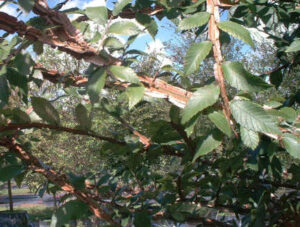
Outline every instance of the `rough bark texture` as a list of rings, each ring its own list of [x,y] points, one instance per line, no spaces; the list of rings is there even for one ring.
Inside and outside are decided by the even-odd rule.
[[[187,102],[192,95],[192,92],[190,92],[181,88],[171,85],[166,82],[162,80],[149,77],[145,75],[139,75],[138,77],[140,81],[146,88],[145,95],[150,97],[161,98],[165,99],[171,103],[183,109]],[[80,75],[74,75],[61,73],[56,70],[49,70],[45,69],[42,65],[38,64],[34,67],[42,73],[44,79],[48,80],[53,83],[66,83],[72,86],[79,87],[85,87],[88,81],[88,78]],[[110,87],[117,86],[126,88],[130,84],[116,81],[114,82],[106,82],[106,87]]]
[[[207,10],[210,15],[208,30],[209,40],[212,42],[213,46],[213,52],[215,61],[214,68],[214,73],[215,79],[218,83],[220,88],[221,95],[223,102],[223,111],[227,119],[227,120],[235,134],[237,138],[239,136],[238,135],[234,128],[234,123],[232,119],[231,113],[229,105],[229,101],[226,89],[224,76],[223,71],[221,66],[223,62],[223,57],[221,49],[220,34],[220,33],[219,29],[217,25],[220,21],[220,17],[219,10],[220,1],[218,0],[207,0]]]

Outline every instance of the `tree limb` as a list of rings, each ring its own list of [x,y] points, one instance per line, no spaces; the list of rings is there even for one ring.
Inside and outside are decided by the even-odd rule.
[[[2,132],[12,130],[17,130],[33,128],[46,129],[44,128],[60,131],[62,131],[74,134],[81,135],[89,136],[97,139],[107,141],[111,143],[122,145],[126,145],[126,142],[120,141],[113,138],[102,136],[86,131],[78,129],[69,128],[60,126],[47,124],[41,123],[36,123],[32,122],[34,123],[19,123],[21,124],[14,123],[10,123],[6,125],[0,127],[0,132]]]
[[[94,215],[101,219],[102,219],[115,226],[122,226],[118,222],[114,220],[111,216],[102,209],[96,201],[91,198],[89,194],[81,191],[77,189],[69,183],[67,176],[63,175],[59,175],[58,173],[51,169],[46,169],[39,161],[39,160],[30,153],[24,150],[20,144],[16,143],[15,139],[0,139],[0,145],[9,149],[9,151],[14,153],[23,161],[35,172],[43,174],[48,180],[60,186],[63,191],[70,193],[77,197],[81,201],[87,204]]]
[[[219,8],[220,3],[219,0],[207,0],[207,10],[210,14],[209,24],[208,28],[208,32],[209,40],[212,42],[213,46],[214,60],[215,58],[214,71],[215,79],[218,83],[220,88],[221,94],[221,96],[223,100],[223,110],[228,122],[232,129],[236,137],[238,138],[238,135],[235,129],[229,105],[229,101],[226,89],[224,76],[223,71],[221,66],[223,61],[223,58],[221,50],[220,36],[220,32],[218,27],[217,24],[220,21]]]

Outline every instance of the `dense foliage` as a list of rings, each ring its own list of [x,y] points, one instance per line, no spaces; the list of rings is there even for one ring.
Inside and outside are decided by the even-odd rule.
[[[70,220],[84,218],[94,215],[111,226],[150,226],[163,220],[171,220],[176,223],[195,222],[200,225],[229,226],[297,226],[300,222],[300,107],[299,75],[300,31],[300,1],[252,0],[159,0],[143,1],[119,0],[110,7],[97,7],[62,9],[67,0],[49,8],[46,0],[5,1],[0,5],[11,4],[18,8],[19,13],[32,15],[26,23],[0,11],[0,43],[0,181],[15,180],[19,186],[23,181],[41,195],[46,192],[56,194],[59,190],[65,192],[62,205],[53,213],[52,226],[61,226]],[[182,41],[166,44],[172,60],[172,65],[163,65],[160,53],[147,53],[133,49],[132,43],[147,31],[154,39],[163,20],[167,20],[174,25]],[[212,216],[212,212],[221,212],[224,218]],[[81,15],[71,21],[69,16],[74,14]]]

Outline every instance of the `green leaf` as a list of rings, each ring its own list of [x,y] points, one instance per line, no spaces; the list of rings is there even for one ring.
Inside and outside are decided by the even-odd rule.
[[[179,23],[178,28],[180,30],[186,30],[199,27],[207,23],[209,19],[210,15],[209,13],[205,12],[199,12],[189,17],[185,18]]]
[[[114,37],[109,37],[107,38],[106,38],[104,42],[104,46],[107,47],[115,49],[120,49],[124,47],[124,45],[118,38]]]
[[[222,136],[220,132],[216,130],[217,131],[213,131],[213,133],[209,135],[199,142],[192,162],[196,162],[194,161],[199,157],[207,154],[215,149],[221,144],[222,140]]]
[[[241,126],[253,131],[257,132],[268,133],[277,134],[281,134],[281,133],[276,124],[276,120],[270,115],[260,106],[257,104],[253,103],[249,101],[233,101],[230,105],[231,110],[232,114],[235,119]]]
[[[85,12],[88,18],[94,21],[95,23],[103,25],[106,24],[106,23],[108,19],[108,15],[107,8],[104,6],[100,7],[90,7],[86,8]]]
[[[18,4],[24,13],[28,14],[32,9],[34,5],[34,0],[18,0]]]
[[[286,121],[293,122],[295,121],[297,117],[297,113],[293,108],[289,107],[284,107],[279,110],[279,111],[281,115]]]
[[[144,93],[145,89],[143,85],[137,85],[133,84],[135,85],[130,85],[126,90],[126,95],[128,96],[129,100],[129,109],[130,109],[136,105],[139,102],[143,99],[144,95]]]
[[[209,119],[216,125],[219,130],[220,130],[228,136],[231,137],[232,133],[230,126],[224,114],[220,111],[214,111],[214,112],[208,115]]]
[[[130,4],[132,0],[118,0],[118,2],[116,3],[112,13],[114,15],[112,16],[117,16],[123,9],[126,5]]]
[[[88,112],[84,105],[80,104],[78,104],[75,109],[75,113],[76,119],[80,126],[84,129],[90,129],[92,124],[91,125],[91,121],[89,117]]]
[[[259,137],[258,133],[251,130],[249,130],[243,127],[242,126],[240,130],[241,134],[241,139],[242,141],[245,145],[253,150],[258,146],[259,141]]]
[[[33,49],[34,51],[37,55],[41,55],[43,52],[43,43],[37,42],[36,41],[33,45]]]
[[[195,43],[191,45],[186,54],[184,62],[184,71],[186,75],[188,75],[195,72],[199,67],[200,63],[204,60],[211,50],[212,44],[210,41],[206,41],[199,43]]]
[[[189,100],[186,106],[183,110],[182,115],[182,123],[184,124],[188,122],[191,118],[199,112],[208,107],[214,104],[218,99],[220,91],[219,87],[214,84],[211,84],[200,88],[195,92],[194,92],[192,96]]]
[[[36,114],[44,120],[51,124],[54,124],[59,125],[60,121],[59,115],[57,111],[51,104],[49,101],[43,98],[37,97],[32,97],[31,99],[33,108]]]
[[[16,184],[20,189],[22,185],[22,183],[27,174],[27,171],[22,171],[22,172],[14,177],[14,179],[16,183]]]
[[[275,86],[277,89],[280,85],[283,79],[283,75],[281,71],[276,71],[278,72],[272,72],[270,75],[270,80],[271,84],[275,85]]]
[[[4,65],[0,70],[0,106],[1,108],[3,104],[4,105],[8,103],[9,97],[10,94],[8,85],[7,81],[6,72],[6,68]]]
[[[31,121],[29,116],[23,111],[17,108],[14,108],[12,111],[12,116],[10,117],[13,122],[18,123],[29,123]]]
[[[158,26],[154,19],[148,15],[144,14],[138,12],[137,14],[136,12],[136,20],[141,24],[146,27],[147,30],[152,37],[154,39],[158,31]]]
[[[242,26],[241,25],[231,21],[225,21],[218,23],[218,27],[222,30],[239,39],[250,45],[254,50],[255,46],[250,35],[250,32]]]
[[[31,67],[33,66],[34,62],[30,55],[28,54],[18,54],[15,59],[14,62],[14,64],[18,70],[18,72],[24,75],[27,75],[31,73]]]
[[[70,182],[75,188],[75,189],[79,190],[83,190],[85,187],[85,182],[86,178],[84,176],[76,175],[71,172],[66,175],[69,177]]]
[[[277,101],[271,100],[267,102],[264,104],[264,107],[271,108],[277,108],[283,105],[282,103]]]
[[[107,75],[106,71],[102,68],[99,68],[91,74],[90,73],[87,85],[87,89],[90,99],[92,103],[96,103],[99,99],[99,95],[101,91],[105,85]]]
[[[285,52],[295,52],[300,51],[300,39],[296,40],[294,40],[286,50]]]
[[[267,84],[264,80],[257,76],[253,75],[245,70],[242,64],[238,62],[223,62],[222,67],[226,81],[232,86],[238,89],[250,92],[254,92],[262,90],[273,86]]]
[[[7,78],[11,86],[14,86],[19,87],[20,91],[21,94],[23,95],[27,103],[28,85],[28,80],[26,76],[21,72],[16,71],[14,68],[7,68]]]
[[[119,78],[120,80],[132,83],[136,83],[138,84],[140,83],[138,78],[136,74],[133,69],[129,68],[130,67],[118,66],[111,66],[109,69],[113,75]]]
[[[296,158],[300,159],[300,143],[299,138],[293,135],[289,134],[284,134],[283,138],[282,140],[285,147],[288,153],[295,158]]]
[[[88,206],[84,203],[78,200],[73,200],[69,201],[62,206],[58,208],[54,214],[53,214],[50,227],[60,227],[64,225],[64,224],[68,224],[70,220],[74,220],[79,219],[85,217],[87,217],[89,210]]]
[[[3,182],[7,181],[15,177],[21,173],[22,173],[24,169],[23,166],[19,165],[8,165],[10,166],[6,166],[2,168],[0,168],[0,183],[1,181]]]
[[[134,226],[137,227],[149,227],[153,226],[151,224],[151,220],[149,215],[145,212],[140,212],[136,214],[134,220]]]
[[[125,35],[132,36],[137,34],[141,32],[141,31],[136,24],[130,21],[119,21],[114,23],[109,27],[108,32],[108,33],[112,33],[121,35]]]

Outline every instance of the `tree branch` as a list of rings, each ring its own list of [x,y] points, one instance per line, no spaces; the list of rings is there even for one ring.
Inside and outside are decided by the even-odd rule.
[[[87,204],[94,215],[101,219],[102,219],[115,226],[122,226],[118,222],[114,220],[111,216],[102,209],[96,201],[92,199],[90,195],[77,189],[70,184],[66,175],[60,175],[52,169],[46,169],[39,161],[39,160],[30,153],[24,150],[20,144],[16,143],[15,139],[2,139],[0,142],[0,146],[8,148],[10,152],[14,153],[23,161],[35,172],[43,174],[48,180],[60,186],[62,190],[72,194],[76,197],[81,201]]]
[[[10,123],[8,124],[0,127],[0,132],[2,132],[12,130],[17,130],[33,128],[45,129],[45,128],[54,130],[67,132],[70,133],[79,135],[83,135],[95,138],[101,140],[107,141],[111,143],[122,145],[126,145],[126,142],[120,141],[113,138],[102,136],[86,131],[77,129],[70,128],[54,125],[47,124],[41,123],[19,123],[21,124],[14,123]]]
[[[223,55],[222,57],[220,38],[220,33],[219,29],[217,25],[220,21],[219,8],[220,3],[219,0],[207,0],[207,10],[210,14],[209,24],[208,28],[208,32],[209,38],[213,45],[213,49],[214,57],[216,63],[214,65],[214,71],[215,79],[218,83],[220,88],[221,94],[221,96],[223,100],[223,110],[228,122],[232,129],[236,137],[238,138],[238,135],[235,129],[229,105],[229,101],[226,89],[224,76],[223,71],[221,66],[223,61]]]

